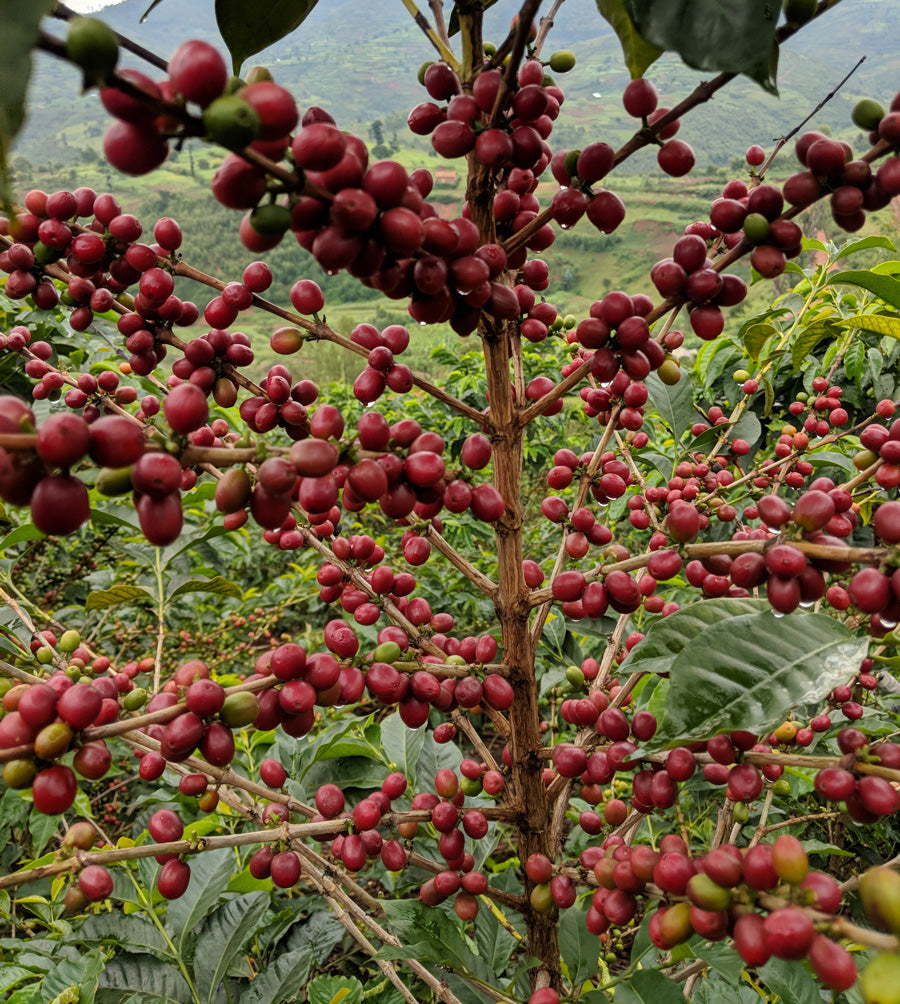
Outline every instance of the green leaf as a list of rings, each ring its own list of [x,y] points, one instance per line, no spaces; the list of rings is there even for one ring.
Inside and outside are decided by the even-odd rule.
[[[363,998],[363,985],[354,977],[347,977],[337,976],[331,977],[322,975],[315,978],[309,985],[307,989],[307,1001],[311,1004],[360,1004]]]
[[[829,276],[831,284],[845,284],[858,286],[875,294],[878,298],[896,308],[900,308],[900,281],[887,275],[880,275],[868,270],[846,270]]]
[[[866,347],[864,343],[860,338],[851,343],[844,356],[844,369],[850,379],[855,383],[861,379],[866,369]],[[900,324],[897,329],[900,330]]]
[[[32,524],[29,523],[18,527],[7,535],[0,543],[0,553],[13,546],[21,542],[42,539],[45,535]]]
[[[170,902],[167,909],[166,926],[179,954],[184,955],[192,932],[214,908],[223,894],[234,867],[234,854],[229,848],[223,848],[198,855],[191,861],[191,880],[184,895]]]
[[[219,575],[206,579],[195,579],[182,583],[167,597],[171,600],[183,594],[194,592],[212,593],[217,595],[234,597],[239,599],[243,599],[243,592],[237,584]]]
[[[381,722],[381,742],[384,753],[394,765],[408,777],[414,777],[421,752],[425,742],[426,734],[424,729],[411,730],[403,722],[398,712]]]
[[[32,970],[17,966],[5,964],[0,974],[0,993],[6,993],[18,984],[28,979],[36,979],[39,974]]]
[[[851,239],[841,248],[839,252],[834,258],[835,261],[853,254],[860,251],[872,248],[881,248],[893,251],[897,250],[895,246],[891,240],[885,236],[881,235],[873,235],[858,239]]]
[[[900,318],[876,314],[864,314],[849,318],[840,323],[840,327],[859,329],[873,332],[880,335],[900,339]]]
[[[6,999],[5,1004],[40,1004],[42,999],[40,982],[19,989],[15,991]]]
[[[750,357],[754,362],[758,361],[761,351],[770,337],[780,332],[772,323],[751,323],[749,326],[741,329],[740,336]]]
[[[727,438],[729,442],[737,438],[743,439],[752,446],[760,437],[762,433],[761,425],[758,418],[754,412],[750,411],[746,411],[735,424],[728,429]]]
[[[308,790],[314,790],[323,783],[332,782],[344,789],[351,788],[374,788],[379,787],[385,772],[382,765],[368,757],[353,756],[349,757],[340,757],[314,764],[303,779]]]
[[[312,745],[315,751],[313,762],[351,756],[363,756],[373,760],[377,758],[378,748],[382,745],[380,725],[372,723],[366,727],[366,723],[358,720],[347,722],[338,721],[335,725],[319,734]]]
[[[92,1004],[100,975],[105,966],[105,956],[101,949],[94,949],[81,953],[77,962],[63,960],[53,967],[44,978],[42,990],[45,1001],[51,1001],[62,994],[71,987],[75,987],[79,992],[77,998],[79,1004]]]
[[[732,983],[713,978],[704,978],[696,985],[691,998],[692,1004],[761,1004],[763,998],[752,988],[745,983]]]
[[[384,900],[381,904],[388,918],[389,926],[407,947],[406,955],[410,955],[411,948],[415,947],[417,951],[411,956],[424,961],[447,965],[460,972],[472,974],[492,985],[496,978],[495,974],[482,959],[471,951],[457,926],[448,915],[439,909],[430,908],[417,900]]]
[[[79,939],[89,945],[111,943],[129,952],[140,954],[149,954],[164,960],[172,958],[170,949],[165,939],[155,925],[139,914],[126,915],[119,912],[90,915],[79,927]]]
[[[629,655],[625,665],[627,672],[663,673],[668,672],[679,653],[695,639],[711,627],[739,616],[767,611],[768,604],[765,600],[718,598],[687,605],[668,617],[654,621],[649,627],[645,636]]]
[[[633,78],[641,77],[646,71],[662,54],[662,49],[648,42],[638,31],[627,8],[628,4],[622,0],[596,0],[597,8],[602,17],[611,25],[619,39],[623,52],[626,67]]]
[[[711,942],[698,938],[696,942],[692,939],[690,947],[695,956],[707,962],[710,967],[729,982],[735,985],[740,982],[741,974],[745,966],[744,962],[733,948],[721,942]]]
[[[475,940],[480,956],[494,972],[499,974],[504,972],[516,947],[516,941],[489,910],[480,909],[474,920]]]
[[[771,413],[772,408],[775,400],[775,395],[774,386],[768,376],[764,376],[762,380],[764,395],[764,417],[768,417]]]
[[[847,628],[825,615],[799,612],[778,618],[770,611],[740,615],[718,623],[689,639],[672,663],[663,719],[650,745],[657,750],[678,742],[705,739],[723,730],[744,729],[761,735],[782,721],[787,708],[820,700],[836,686],[847,680],[867,649],[867,641],[851,634]]]
[[[599,952],[598,938],[587,930],[585,919],[586,915],[575,909],[568,909],[562,913],[559,923],[559,941],[561,955],[569,970],[570,981],[577,986],[597,971]]]
[[[317,0],[259,0],[251,5],[242,0],[216,0],[215,11],[218,28],[232,57],[234,74],[238,76],[245,60],[293,32],[315,8]]]
[[[207,1002],[211,1001],[234,959],[254,933],[268,907],[269,895],[261,891],[238,896],[222,904],[206,921],[197,939],[194,962],[194,974],[196,987],[201,996],[205,993]]]
[[[684,376],[675,384],[670,386],[662,382],[654,371],[644,381],[649,393],[650,401],[672,433],[676,443],[680,441],[685,431],[690,428],[693,417],[693,398],[690,380]]]
[[[34,856],[40,855],[60,826],[62,815],[46,815],[33,810],[29,823],[29,831],[32,837]]]
[[[319,960],[327,958],[345,933],[342,924],[328,911],[324,909],[314,913],[292,929],[285,943],[286,950],[291,952],[310,949],[313,959]]]
[[[3,11],[3,30],[0,34],[0,202],[6,205],[12,201],[9,183],[7,159],[14,140],[23,125],[25,116],[25,98],[31,71],[32,60],[31,55],[39,36],[40,20],[54,9],[55,3],[50,0],[6,0]]]
[[[435,775],[439,769],[445,768],[457,771],[462,759],[462,753],[458,745],[454,743],[439,744],[434,741],[433,736],[429,733],[425,738],[414,774],[418,790],[427,790],[429,785],[433,785]]]
[[[127,995],[140,994],[143,1000],[151,996],[154,1001],[169,1002],[187,1002],[192,1000],[188,984],[176,968],[150,956],[121,953],[108,962],[100,976],[98,997],[109,1004],[120,1001],[124,1003]],[[111,990],[119,991],[120,996],[113,997]]]
[[[793,341],[791,345],[791,351],[792,365],[795,372],[800,369],[805,359],[822,339],[829,336],[834,337],[834,328],[830,322],[819,320],[812,323],[802,330]]]
[[[685,1004],[680,986],[653,968],[635,972],[627,983],[617,987],[615,995],[615,1004]]]
[[[127,584],[121,584],[106,590],[93,591],[89,594],[84,608],[89,612],[99,609],[105,609],[132,602],[142,599],[153,602],[154,598],[147,590],[141,587]]]
[[[778,51],[775,39],[775,30],[780,10],[779,4],[761,4],[756,0],[626,0],[625,6],[641,36],[652,44],[666,51],[675,51],[687,65],[701,70],[737,73],[749,76],[771,93],[777,93],[775,78]]]
[[[853,463],[852,458],[836,452],[830,451],[818,451],[809,455],[809,461],[815,468],[826,466],[836,466],[852,474],[858,473]]]
[[[782,1004],[821,1004],[822,999],[814,978],[801,965],[776,958],[772,959],[757,971],[766,987],[772,990],[780,997]]]

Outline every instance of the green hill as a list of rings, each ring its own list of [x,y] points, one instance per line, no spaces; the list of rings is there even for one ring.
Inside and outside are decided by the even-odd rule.
[[[554,275],[554,300],[566,311],[582,311],[611,287],[652,293],[647,272],[689,221],[703,217],[728,178],[743,175],[742,152],[754,141],[767,146],[804,120],[861,55],[868,57],[846,87],[812,116],[809,126],[829,129],[854,143],[864,139],[848,122],[851,104],[864,93],[886,98],[884,82],[900,78],[900,52],[894,43],[900,28],[900,4],[895,0],[847,0],[785,46],[781,61],[781,101],[747,81],[737,80],[687,117],[679,133],[697,149],[698,169],[686,179],[660,179],[651,150],[640,151],[608,184],[624,198],[629,212],[621,229],[608,238],[584,223],[572,232],[562,232],[547,253]],[[76,73],[59,63],[40,56],[32,82],[29,120],[11,158],[19,189],[90,186],[115,191],[121,202],[149,225],[162,214],[176,216],[186,229],[185,257],[199,268],[229,279],[239,278],[247,254],[233,236],[239,216],[208,198],[208,185],[222,154],[193,141],[148,178],[123,178],[107,167],[101,156],[101,139],[109,120],[95,93],[80,97]],[[379,142],[407,166],[447,167],[425,140],[410,135],[404,126],[408,108],[426,97],[412,69],[432,55],[428,42],[399,3],[382,0],[322,0],[297,34],[257,57],[296,95],[302,108],[317,103],[329,108],[342,126],[356,131],[372,146]],[[591,0],[568,0],[562,5],[548,48],[573,48],[579,60],[574,72],[560,79],[568,97],[552,139],[555,148],[582,146],[599,139],[619,145],[633,129],[617,97],[626,78],[617,41]],[[326,290],[329,322],[345,333],[363,319],[382,324],[409,321],[402,304],[383,300],[345,274],[328,278],[290,238],[267,256],[277,276],[271,296],[285,303],[291,285],[300,275],[318,279]],[[102,12],[111,25],[163,57],[188,36],[217,40],[210,5],[163,2],[140,24],[148,0],[126,0]],[[664,56],[649,72],[667,105],[683,98],[703,76]],[[486,14],[486,37],[500,39],[515,5],[502,0]],[[456,161],[457,182],[436,189],[433,197],[461,208],[464,191],[464,164]],[[430,347],[449,334],[430,328],[417,339],[413,366],[425,366]],[[344,374],[344,355],[317,352],[312,369]],[[772,175],[781,179],[794,170],[793,150],[787,147]],[[872,229],[896,230],[888,209],[873,220]],[[830,228],[827,211],[818,208],[811,229]],[[256,343],[265,345],[267,328],[249,324]],[[551,179],[537,193],[549,197],[555,189]],[[62,35],[62,24],[51,21],[48,29]]]

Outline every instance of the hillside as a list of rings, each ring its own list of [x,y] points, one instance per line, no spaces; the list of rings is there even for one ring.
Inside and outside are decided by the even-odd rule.
[[[701,163],[727,165],[752,142],[768,143],[803,120],[863,55],[866,60],[843,91],[815,116],[815,124],[842,129],[849,120],[849,109],[859,96],[891,89],[900,77],[900,54],[895,41],[900,31],[899,0],[844,0],[818,23],[808,27],[783,47],[780,72],[781,99],[766,94],[749,81],[735,81],[706,109],[698,109],[683,126],[683,135],[701,151]],[[320,104],[331,109],[342,126],[354,129],[382,119],[387,136],[401,132],[409,108],[424,97],[410,68],[434,57],[432,48],[400,3],[386,0],[321,0],[297,33],[252,60],[269,65],[279,81],[292,90],[301,105]],[[616,96],[627,78],[617,40],[591,0],[566,0],[557,16],[548,51],[555,47],[572,48],[580,60],[574,73],[560,81],[567,93],[567,113],[556,134],[560,144],[572,146],[598,139],[621,142],[632,130]],[[94,95],[78,99],[76,77],[49,60],[39,59],[32,88],[33,113],[15,148],[23,156],[38,163],[69,146],[78,148],[104,128],[105,116]],[[102,15],[117,29],[165,58],[183,38],[198,37],[217,42],[212,0],[190,3],[164,1],[140,24],[149,0],[128,0],[105,9]],[[648,73],[669,105],[683,97],[704,77],[665,55]],[[517,4],[502,0],[486,13],[486,37],[500,39]],[[61,34],[62,25],[51,22],[51,29]],[[721,129],[722,120],[731,123],[728,132]]]
[[[562,233],[546,254],[554,270],[554,298],[564,310],[581,311],[610,288],[651,292],[647,271],[687,223],[704,215],[728,178],[743,173],[742,153],[753,141],[767,145],[800,123],[862,55],[868,57],[843,91],[813,116],[809,126],[829,128],[853,143],[863,139],[848,123],[853,101],[867,93],[883,96],[900,76],[900,54],[893,42],[900,28],[899,0],[845,0],[818,25],[811,26],[785,48],[780,65],[781,101],[746,81],[735,81],[687,118],[680,134],[696,147],[699,166],[689,178],[646,181],[643,173],[655,167],[652,151],[642,151],[610,185],[625,199],[629,214],[619,231],[608,238],[587,225]],[[385,151],[409,167],[450,168],[451,175],[432,195],[450,215],[460,210],[464,193],[464,164],[441,161],[427,142],[406,132],[406,111],[425,96],[408,67],[431,57],[429,44],[400,4],[376,0],[322,0],[297,34],[258,56],[297,97],[301,107],[319,103],[374,146],[380,133],[370,127],[378,119]],[[49,190],[83,184],[116,191],[126,207],[149,222],[162,215],[175,215],[186,227],[185,257],[199,268],[230,278],[238,278],[246,254],[233,237],[238,216],[204,196],[222,154],[199,143],[190,143],[149,178],[121,178],[108,168],[98,151],[108,119],[95,94],[79,97],[77,77],[55,61],[38,58],[32,87],[31,113],[12,160],[19,188],[37,186]],[[568,99],[553,138],[556,147],[582,146],[597,139],[620,144],[632,131],[617,96],[626,78],[617,41],[591,0],[566,0],[556,21],[553,47],[573,48],[579,60],[575,72],[560,80]],[[330,322],[344,332],[363,319],[382,324],[408,320],[401,305],[383,301],[345,274],[329,278],[289,239],[267,256],[277,275],[273,296],[284,301],[292,282],[302,274],[318,279],[326,289]],[[127,0],[103,11],[115,28],[164,56],[186,36],[217,40],[211,3],[164,2],[140,25],[148,0]],[[682,98],[702,77],[666,56],[650,70],[666,104]],[[500,38],[514,4],[503,0],[487,13],[487,37]],[[425,365],[430,346],[447,335],[439,329],[427,329],[412,365]],[[897,232],[893,215],[888,210],[872,220],[871,229]],[[783,178],[794,169],[787,151],[772,175]],[[812,231],[831,226],[827,211],[818,210]],[[340,364],[329,356],[320,366],[340,371]],[[552,181],[538,193],[552,195]],[[741,311],[733,311],[731,322],[739,324]],[[50,29],[61,34],[61,24],[51,21]]]

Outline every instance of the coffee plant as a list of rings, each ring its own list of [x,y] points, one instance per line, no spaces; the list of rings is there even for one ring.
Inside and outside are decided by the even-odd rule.
[[[408,125],[467,174],[466,204],[455,217],[429,203],[434,177],[393,160],[374,161],[334,108],[301,108],[265,67],[233,76],[218,48],[181,39],[166,63],[60,4],[14,4],[2,17],[17,83],[4,98],[5,150],[21,120],[31,49],[79,67],[111,117],[102,155],[117,172],[149,175],[172,151],[198,139],[225,150],[211,198],[238,213],[232,233],[248,252],[241,275],[208,276],[181,255],[184,235],[176,219],[139,219],[114,193],[80,189],[11,191],[0,223],[0,990],[10,1002],[900,1001],[899,750],[894,671],[900,663],[900,262],[886,236],[853,236],[900,193],[900,95],[861,100],[852,111],[859,148],[802,126],[769,150],[753,145],[745,166],[652,268],[645,290],[607,290],[580,317],[554,304],[552,248],[557,232],[579,226],[612,235],[629,208],[615,190],[614,172],[641,147],[673,178],[690,174],[697,155],[678,134],[680,121],[741,72],[774,89],[778,48],[831,4],[597,2],[621,38],[631,79],[620,96],[635,133],[619,150],[598,138],[576,151],[554,146],[570,51],[548,51],[558,1],[525,0],[510,24],[482,0],[431,1],[428,17],[405,0],[436,57],[418,71],[423,100],[409,111]],[[296,29],[315,3],[216,3],[236,75],[250,56]],[[322,284],[306,276],[311,257],[408,311],[409,324],[358,323],[347,336],[329,324]],[[662,95],[644,74],[665,49],[715,75],[686,96]],[[329,342],[354,362],[353,386],[317,384],[303,374],[308,353]],[[436,374],[422,374],[403,361],[425,326],[443,325]],[[297,243],[288,304],[266,299],[275,277],[265,254]],[[732,314],[754,285],[783,276],[767,304]],[[824,203],[831,237],[806,236],[804,211]],[[147,57],[147,72],[118,68],[123,46]]]

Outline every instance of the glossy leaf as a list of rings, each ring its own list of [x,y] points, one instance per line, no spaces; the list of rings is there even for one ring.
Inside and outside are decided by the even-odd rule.
[[[37,856],[41,854],[59,828],[62,821],[62,815],[45,815],[36,811],[31,814],[29,822],[29,830],[32,840],[34,854]]]
[[[752,446],[762,436],[762,429],[758,418],[754,412],[750,411],[745,411],[735,424],[728,429],[727,438],[729,442],[737,438],[743,439]]]
[[[791,351],[792,365],[795,372],[801,368],[804,361],[815,348],[824,338],[835,338],[835,330],[831,322],[822,320],[814,322],[805,327],[794,340],[791,345]]]
[[[356,977],[330,976],[321,975],[315,978],[309,985],[307,989],[307,999],[310,1004],[360,1004],[363,997],[363,986]]]
[[[408,777],[413,776],[426,738],[425,729],[410,730],[403,722],[398,713],[394,713],[381,723],[381,740],[383,751],[393,764]]]
[[[719,598],[689,604],[664,619],[658,619],[651,624],[645,636],[629,655],[625,665],[627,672],[663,673],[669,671],[675,658],[700,635],[711,627],[739,616],[767,611],[768,604],[765,600],[747,599]]]
[[[775,395],[774,386],[768,376],[764,376],[762,381],[764,396],[764,417],[768,417],[771,413],[775,400]]]
[[[196,855],[191,861],[191,880],[185,893],[180,897],[171,901],[167,909],[166,926],[180,954],[184,954],[192,932],[214,908],[224,891],[234,867],[234,853],[225,847]]]
[[[872,248],[880,248],[895,251],[897,250],[894,244],[888,237],[881,235],[872,235],[862,238],[849,240],[841,249],[835,257],[835,261],[860,251]]]
[[[18,527],[5,536],[0,543],[0,552],[4,551],[21,542],[26,541],[42,539],[45,535],[31,523],[28,523]]]
[[[109,589],[94,591],[89,594],[85,606],[88,612],[99,609],[106,609],[127,603],[143,600],[153,601],[152,595],[142,587],[125,584],[120,584]]]
[[[6,993],[18,984],[28,979],[32,979],[36,978],[38,974],[32,970],[17,966],[10,965],[6,965],[0,973],[0,992]]]
[[[251,5],[242,0],[216,0],[215,11],[218,28],[232,57],[234,74],[238,75],[245,60],[293,32],[315,8],[317,0],[257,0]]]
[[[475,940],[480,956],[492,970],[498,973],[504,972],[517,945],[516,941],[510,933],[503,927],[489,910],[480,909],[474,920],[474,928]]]
[[[386,900],[381,904],[387,915],[389,928],[396,934],[404,944],[407,955],[426,961],[446,965],[459,972],[468,972],[491,985],[495,981],[495,974],[482,959],[471,951],[456,924],[441,910],[429,907],[417,900]]]
[[[636,27],[628,8],[629,4],[623,0],[596,0],[597,9],[606,21],[611,25],[619,39],[623,52],[626,67],[633,78],[642,77],[646,71],[662,54],[663,49],[652,44],[643,37]]]
[[[146,955],[130,954],[126,952],[118,954],[108,962],[99,977],[98,998],[106,1004],[117,1004],[136,994],[141,995],[142,1000],[151,1001],[188,1001],[192,999],[188,985],[176,967]]]
[[[573,908],[562,912],[559,923],[559,941],[562,958],[568,968],[570,980],[574,985],[578,985],[597,971],[597,962],[599,954],[599,943],[597,937],[587,930],[585,922],[585,914]]]
[[[242,591],[238,585],[230,580],[220,575],[207,579],[195,579],[182,583],[170,594],[169,599],[173,599],[178,596],[193,592],[209,593],[241,599],[243,595]]]
[[[285,941],[285,949],[290,952],[310,950],[314,959],[327,958],[345,933],[343,926],[331,913],[323,909],[314,913],[310,917],[295,925]]]
[[[771,336],[778,333],[778,329],[770,323],[753,323],[741,329],[740,336],[750,357],[754,362],[758,360],[764,346]]]
[[[692,995],[692,1004],[760,1004],[762,999],[753,987],[749,986],[745,983],[733,983],[714,978],[704,978],[697,985]]]
[[[689,946],[694,956],[707,962],[711,969],[718,973],[729,982],[735,985],[740,982],[741,974],[746,965],[733,947],[721,942],[710,942],[698,936],[692,939]]]
[[[784,1004],[821,1004],[822,999],[816,982],[810,973],[801,966],[781,959],[773,958],[759,969],[759,975],[765,986],[775,992]]]
[[[128,952],[151,955],[161,959],[172,959],[171,951],[161,933],[151,921],[137,914],[127,915],[120,913],[101,913],[88,916],[79,928],[79,938],[87,944],[107,945],[111,944]]]
[[[656,373],[652,372],[644,381],[648,390],[650,401],[662,419],[671,431],[676,442],[680,441],[684,433],[689,429],[694,417],[692,390],[690,379],[684,373],[679,382],[671,386],[662,382]]]
[[[877,274],[867,270],[845,270],[830,276],[830,283],[835,284],[845,284],[857,286],[875,294],[878,298],[896,308],[900,308],[900,280],[895,279],[888,275]]]
[[[745,613],[717,623],[687,640],[670,666],[670,683],[666,696],[664,717],[649,747],[660,749],[682,742],[701,740],[726,730],[741,729],[763,735],[783,720],[787,709],[822,699],[836,686],[847,681],[867,651],[867,641],[852,635],[846,627],[826,615],[800,612],[781,617],[768,610],[763,613]]]
[[[73,1001],[77,1000],[81,1004],[93,1004],[99,977],[105,966],[105,955],[99,948],[80,953],[78,961],[64,960],[57,963],[44,977],[42,989],[45,1001],[52,1001],[58,997],[62,997],[71,988],[75,989],[75,996],[69,995],[67,999]]]
[[[849,378],[856,384],[862,377],[866,368],[866,347],[861,339],[857,339],[851,343],[844,356],[844,368]],[[898,333],[900,333],[900,324],[898,324]]]
[[[648,969],[635,972],[628,982],[616,988],[616,1004],[683,1004],[684,999],[680,986],[657,970]]]
[[[775,29],[781,7],[776,3],[761,4],[756,0],[626,0],[625,6],[638,31],[650,43],[666,51],[675,51],[687,65],[702,70],[746,74],[771,93],[778,93],[775,81],[778,51],[775,39]]]
[[[235,958],[254,933],[268,907],[269,895],[262,891],[239,896],[223,903],[207,920],[198,936],[194,962],[194,976],[198,992],[210,1002]]]
[[[843,320],[840,327],[856,329],[872,332],[879,335],[900,339],[900,318],[877,314],[863,314]]]

